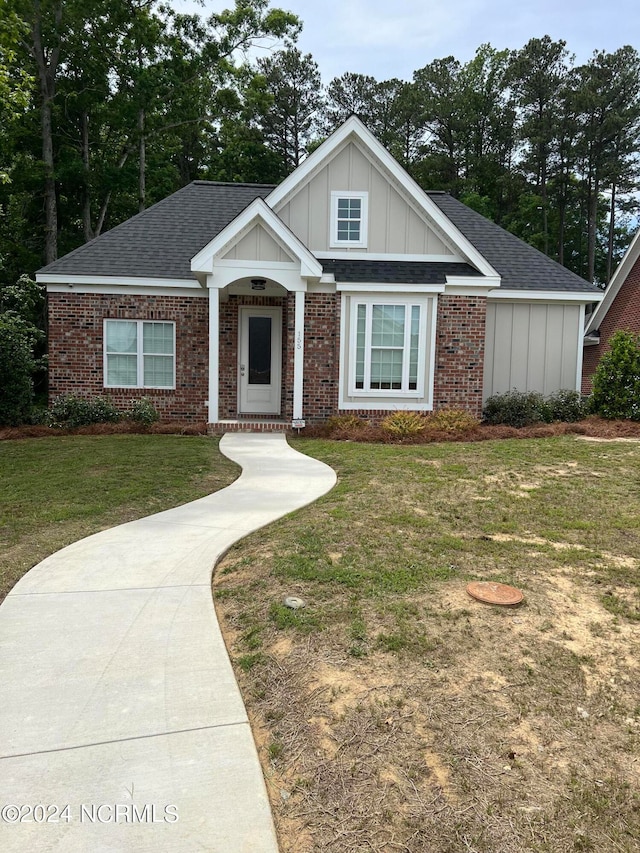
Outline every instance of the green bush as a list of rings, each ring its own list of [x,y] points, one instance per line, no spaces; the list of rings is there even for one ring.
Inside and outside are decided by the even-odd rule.
[[[128,419],[145,426],[150,426],[160,420],[160,415],[151,402],[147,397],[131,400],[131,406],[127,413]]]
[[[33,385],[33,374],[39,365],[34,353],[34,348],[42,334],[33,325],[11,310],[0,314],[0,424],[14,426],[27,422],[30,416],[34,398]]]
[[[424,416],[418,413],[409,411],[397,411],[383,419],[381,426],[382,430],[394,436],[401,438],[416,435],[420,433],[425,429],[427,422]]]
[[[543,395],[538,392],[522,392],[515,389],[505,393],[494,395],[487,399],[483,413],[485,422],[492,425],[506,425],[514,427],[523,427],[539,423],[550,423],[553,418],[551,410]]]
[[[52,427],[59,428],[72,428],[101,423],[116,423],[122,420],[123,415],[108,397],[97,397],[89,399],[70,394],[59,397],[55,400],[45,414],[45,423]]]
[[[547,397],[546,402],[550,410],[552,421],[567,422],[576,422],[585,418],[590,410],[590,403],[588,399],[583,398],[581,394],[577,391],[566,389],[562,389]]]
[[[610,338],[610,349],[601,358],[593,378],[592,411],[605,419],[628,419],[636,421],[640,420],[640,336],[630,332],[618,331]]]

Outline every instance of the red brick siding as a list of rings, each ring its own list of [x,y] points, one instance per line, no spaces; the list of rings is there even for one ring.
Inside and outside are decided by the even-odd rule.
[[[310,422],[324,421],[338,412],[339,348],[340,306],[340,295],[312,293],[305,296],[304,380],[303,395],[303,417]]]
[[[477,296],[457,296],[444,294],[439,296],[436,335],[436,355],[434,401],[434,410],[445,408],[462,408],[479,418],[482,412],[484,357],[486,314],[486,298]]]
[[[600,343],[595,346],[585,346],[583,352],[582,393],[590,393],[592,389],[592,376],[602,355],[609,350],[609,341],[612,334],[617,330],[625,330],[640,334],[640,256],[631,269],[603,319],[600,328]]]
[[[206,402],[208,395],[208,299],[202,298],[167,296],[144,296],[69,293],[48,293],[49,335],[49,395],[51,401],[60,395],[72,393],[87,397],[108,394],[118,406],[125,406],[132,399],[143,396],[148,397],[164,418],[197,421],[207,420]],[[105,318],[172,321],[176,323],[176,389],[105,389],[103,379],[103,322]]]

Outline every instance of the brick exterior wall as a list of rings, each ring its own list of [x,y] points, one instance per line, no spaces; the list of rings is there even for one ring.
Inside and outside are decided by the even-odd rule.
[[[208,299],[191,297],[79,294],[71,293],[49,293],[50,399],[69,392],[85,396],[108,394],[117,405],[125,406],[132,398],[143,396],[150,398],[164,419],[207,420],[208,378]],[[481,415],[486,307],[486,298],[440,295],[438,304],[434,408],[455,407],[464,409],[477,416]],[[105,389],[103,385],[103,322],[104,318],[175,321],[176,325],[176,390],[148,389]],[[320,422],[338,413],[340,294],[307,293],[305,297],[305,371],[303,391],[303,415],[308,424]],[[220,305],[220,347],[219,418],[234,420],[238,415],[237,377],[239,307],[244,306],[281,307],[283,316],[282,353],[282,418],[290,422],[293,414],[295,331],[295,293],[279,298],[260,296],[232,296]],[[377,423],[391,412],[364,410],[352,413]]]
[[[434,401],[434,410],[445,408],[457,408],[466,410],[476,417],[481,417],[482,411],[486,309],[486,297],[472,296],[458,296],[443,294],[438,299]]]
[[[636,261],[620,288],[600,326],[600,344],[593,346],[585,346],[583,352],[582,392],[586,394],[590,393],[592,389],[592,378],[602,355],[609,350],[609,341],[612,334],[617,330],[622,330],[640,333],[640,256]]]
[[[163,419],[207,421],[207,410],[204,404],[208,397],[208,299],[172,296],[139,296],[66,293],[48,293],[49,343],[49,400],[71,393],[86,397],[108,394],[117,406],[126,407],[130,400],[144,396],[151,400]],[[176,389],[105,389],[103,378],[103,319],[161,320],[176,322]]]

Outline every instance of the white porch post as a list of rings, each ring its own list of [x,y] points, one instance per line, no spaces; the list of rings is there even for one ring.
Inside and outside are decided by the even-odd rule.
[[[303,420],[303,391],[304,369],[304,318],[305,296],[304,291],[295,290],[295,297],[294,351],[294,380],[293,403],[293,420]]]
[[[209,289],[209,394],[208,419],[209,423],[216,423],[219,418],[219,289],[211,286],[210,278],[209,276],[207,282]]]

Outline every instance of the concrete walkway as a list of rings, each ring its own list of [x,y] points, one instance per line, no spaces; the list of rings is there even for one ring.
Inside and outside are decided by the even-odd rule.
[[[291,450],[282,434],[225,434],[219,449],[243,468],[242,476],[229,487],[201,500],[96,534],[59,551],[32,569],[12,590],[0,610],[0,851],[99,853],[103,851],[213,851],[217,853],[275,853],[277,847],[267,795],[246,713],[216,620],[210,586],[213,565],[232,543],[274,520],[317,499],[335,485],[335,473],[324,464]]]

